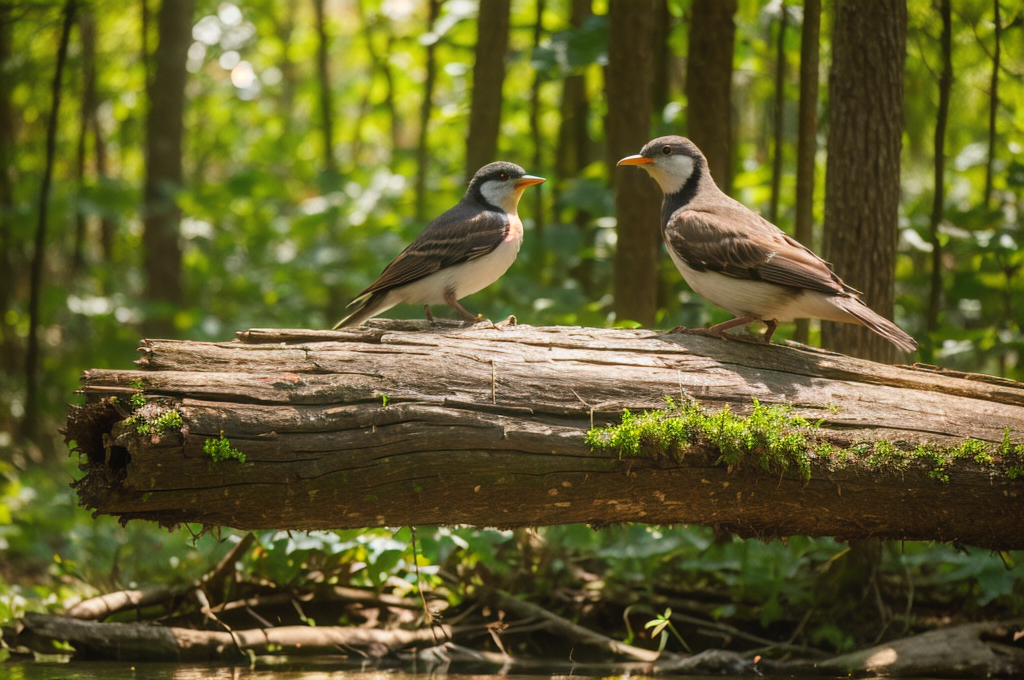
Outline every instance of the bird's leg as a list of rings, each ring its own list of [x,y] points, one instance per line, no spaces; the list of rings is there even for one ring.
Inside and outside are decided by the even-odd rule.
[[[770,343],[773,334],[777,328],[778,324],[777,320],[771,319],[765,319],[764,322],[767,327],[765,335],[763,340],[766,344]]]
[[[469,323],[475,323],[482,320],[482,316],[478,314],[476,315],[472,314],[462,306],[454,296],[454,291],[447,290],[444,297],[446,303],[454,309]]]
[[[430,305],[424,305],[424,309],[427,320],[432,323],[436,322],[430,310]]]
[[[759,320],[758,318],[751,316],[746,316],[742,317],[739,317],[717,324],[706,329],[709,333],[722,335],[726,331],[733,328],[746,325]]]

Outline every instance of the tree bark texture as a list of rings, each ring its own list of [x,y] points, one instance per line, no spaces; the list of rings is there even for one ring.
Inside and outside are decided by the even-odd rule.
[[[949,111],[952,82],[952,28],[950,0],[941,0],[938,7],[942,20],[943,28],[941,36],[942,68],[939,80],[939,101],[934,138],[934,157],[933,161],[934,181],[933,204],[929,222],[931,249],[931,281],[926,323],[926,329],[930,334],[937,330],[943,290],[942,263],[942,245],[939,235],[939,228],[944,215],[944,198],[945,140]]]
[[[800,90],[798,135],[795,219],[795,239],[816,252],[813,235],[813,218],[815,174],[815,158],[817,150],[817,111],[819,92],[819,47],[821,4],[820,0],[805,0],[803,10],[803,23],[801,35],[800,76]],[[809,324],[807,319],[799,319],[794,339],[807,344],[809,336]]]
[[[691,16],[685,90],[687,101],[687,134],[706,156],[711,174],[720,188],[727,193],[731,192],[732,170],[732,120],[731,97],[735,30],[734,17],[737,10],[737,0],[694,0],[690,10]]]
[[[182,304],[184,297],[181,268],[182,254],[179,231],[181,213],[175,197],[182,184],[182,165],[187,51],[192,41],[193,0],[161,3],[158,18],[159,42],[155,51],[155,74],[149,92],[149,108],[146,137],[147,155],[144,194],[144,222],[143,243],[146,278],[145,297],[149,303],[164,307],[147,325],[151,329],[165,333],[170,329],[173,310]]]
[[[653,325],[658,306],[660,248],[661,244],[660,221],[661,192],[656,183],[643,172],[633,168],[614,168],[615,163],[625,156],[638,153],[649,138],[653,91],[653,77],[657,47],[654,43],[657,3],[653,0],[611,0],[609,7],[609,40],[605,87],[608,106],[606,122],[608,159],[616,192],[617,242],[614,263],[614,309],[617,319],[637,321],[644,325]]]
[[[905,0],[837,0],[834,6],[832,64],[829,79],[830,114],[826,184],[824,253],[839,275],[850,285],[864,292],[864,301],[879,314],[891,319],[893,314],[898,209],[900,190],[900,157],[903,122],[903,76],[906,47],[907,8]],[[895,351],[887,341],[861,326],[822,322],[823,347],[877,361],[891,361]]]
[[[617,421],[623,411],[663,408],[665,397],[697,399],[709,409],[749,410],[753,402],[789,404],[812,421],[822,420],[821,436],[840,446],[883,440],[912,447],[924,442],[952,444],[968,436],[999,443],[1007,427],[1017,442],[1024,434],[1024,385],[1004,379],[879,364],[811,349],[648,330],[432,325],[426,321],[377,321],[350,331],[250,330],[234,342],[144,341],[139,370],[89,370],[82,379],[87,405],[73,408],[65,435],[76,442],[86,476],[76,484],[82,505],[126,520],[140,518],[164,523],[197,522],[247,529],[314,529],[464,523],[486,526],[530,526],[582,522],[700,523],[748,536],[829,535],[844,540],[871,537],[914,540],[954,540],[990,548],[1024,548],[1024,482],[963,459],[947,467],[948,483],[934,479],[926,464],[895,472],[871,472],[860,459],[841,471],[814,462],[811,478],[766,476],[749,467],[729,470],[712,451],[692,451],[678,463],[648,457],[621,459],[613,450],[590,450],[584,439],[589,427]],[[129,397],[141,393],[147,401],[139,416],[177,409],[183,423],[161,435],[138,435],[138,421],[127,421]],[[222,436],[246,458],[214,462],[204,448]]]
[[[788,9],[784,0],[780,3],[777,41],[774,102],[773,111],[773,135],[774,141],[769,220],[777,225],[780,196],[781,177],[783,169],[785,90],[787,64],[785,43],[788,21]]]
[[[467,183],[480,167],[497,160],[498,140],[500,129],[503,84],[505,76],[509,36],[510,0],[488,0],[481,3],[478,21],[478,34],[473,72],[473,85],[467,142],[466,165],[466,177]]]

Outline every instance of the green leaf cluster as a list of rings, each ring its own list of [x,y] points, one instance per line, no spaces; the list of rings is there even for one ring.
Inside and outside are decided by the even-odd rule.
[[[240,463],[245,463],[246,457],[242,451],[232,445],[221,431],[219,438],[208,438],[204,441],[203,448],[204,453],[210,456],[214,462],[218,463],[228,460],[236,460]]]

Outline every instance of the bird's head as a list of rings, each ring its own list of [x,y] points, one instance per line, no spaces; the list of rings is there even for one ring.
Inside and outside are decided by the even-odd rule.
[[[639,154],[628,156],[618,161],[617,165],[634,165],[642,167],[657,181],[666,195],[674,194],[683,188],[698,169],[707,170],[706,159],[699,149],[689,139],[679,136],[663,136],[655,139],[647,143]]]
[[[472,198],[479,202],[498,208],[509,214],[516,214],[518,203],[523,192],[529,186],[545,182],[545,178],[528,175],[522,167],[510,162],[494,162],[483,167],[474,174],[466,193],[466,197]]]

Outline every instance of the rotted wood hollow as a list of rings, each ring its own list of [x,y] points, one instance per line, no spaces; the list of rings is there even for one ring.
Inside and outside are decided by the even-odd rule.
[[[103,514],[170,524],[192,522],[248,529],[314,529],[461,523],[504,527],[572,523],[707,524],[745,536],[828,535],[843,539],[867,538],[956,541],[991,548],[1024,548],[1024,482],[965,458],[946,468],[948,483],[933,478],[924,462],[902,471],[871,470],[860,460],[837,472],[817,461],[808,482],[794,475],[769,476],[750,468],[728,469],[714,452],[692,452],[681,461],[621,458],[612,451],[591,451],[583,439],[589,427],[618,421],[623,410],[662,408],[665,396],[695,398],[711,409],[749,410],[753,401],[793,404],[798,413],[822,422],[822,434],[837,445],[884,440],[911,446],[924,441],[950,446],[969,437],[999,443],[1007,427],[1019,441],[1024,431],[1024,385],[1002,379],[921,368],[888,366],[804,348],[645,330],[476,325],[472,327],[381,320],[347,331],[249,330],[231,342],[144,341],[137,371],[89,370],[82,379],[87,405],[72,409],[66,434],[80,449],[85,477],[76,484],[81,504]],[[160,434],[138,434],[138,421],[128,421],[130,397],[140,394],[147,400],[139,415],[178,410],[183,425]],[[203,444],[223,435],[246,459],[214,462]]]

